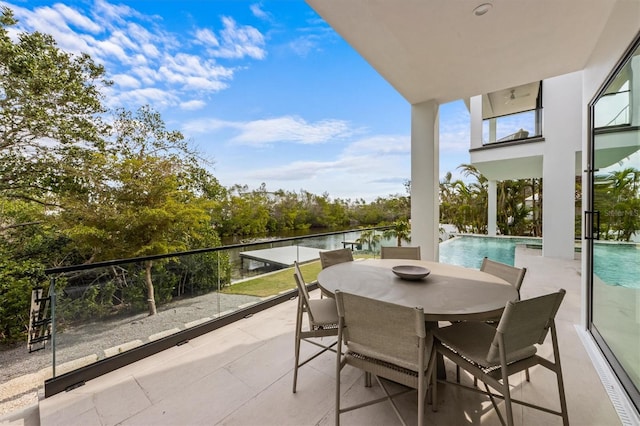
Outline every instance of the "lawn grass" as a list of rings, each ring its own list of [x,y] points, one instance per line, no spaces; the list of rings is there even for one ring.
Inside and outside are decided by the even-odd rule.
[[[272,273],[263,275],[225,287],[221,292],[227,294],[234,294],[264,297],[272,296],[284,291],[295,289],[296,287],[293,275],[294,268],[288,268]],[[316,280],[317,276],[321,269],[321,265],[319,261],[313,262],[301,265],[301,271],[307,283]]]

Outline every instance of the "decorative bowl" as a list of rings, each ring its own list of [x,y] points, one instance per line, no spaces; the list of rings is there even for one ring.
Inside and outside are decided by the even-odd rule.
[[[430,270],[424,267],[412,265],[400,265],[392,267],[392,272],[400,278],[406,280],[419,280],[429,275],[430,274]]]

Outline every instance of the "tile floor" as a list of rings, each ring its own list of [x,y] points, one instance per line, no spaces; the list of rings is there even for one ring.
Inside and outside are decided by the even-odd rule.
[[[167,425],[334,425],[335,354],[326,353],[300,369],[297,394],[291,393],[296,302],[292,300],[123,368],[91,381],[82,387],[39,401],[39,418],[33,414],[6,424],[19,425]],[[538,250],[518,249],[515,264],[529,268],[522,289],[523,299],[563,287],[568,290],[557,320],[570,422],[575,425],[617,425],[620,420],[573,326],[579,322],[580,298],[579,261],[564,261],[542,258]],[[487,397],[440,383],[438,392],[439,410],[433,413],[428,406],[425,421],[427,425],[497,425],[499,421]],[[514,380],[513,397],[547,402],[554,408],[558,406],[554,376],[540,366],[531,370],[531,383]],[[383,403],[344,414],[341,418],[342,425],[395,425],[399,422],[389,404]],[[363,385],[363,374],[347,366],[342,375],[343,405],[382,393],[377,385],[367,389]],[[514,409],[516,425],[561,425],[561,418],[516,405]],[[400,398],[400,409],[409,425],[417,423],[415,392]],[[447,364],[449,377],[454,377],[453,366]],[[302,349],[312,352],[315,348],[307,344]],[[471,379],[465,376],[462,380],[471,383]],[[543,354],[551,344],[549,338]]]

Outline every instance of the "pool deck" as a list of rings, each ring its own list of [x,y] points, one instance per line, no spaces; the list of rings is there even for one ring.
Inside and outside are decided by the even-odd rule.
[[[9,417],[0,418],[0,424],[16,425],[197,425],[330,425],[334,423],[335,355],[327,352],[300,369],[297,394],[291,393],[296,300],[291,300],[247,318],[90,381],[83,386],[42,400],[38,405]],[[523,299],[565,288],[568,292],[556,317],[570,422],[575,425],[616,425],[622,423],[583,345],[576,327],[580,320],[581,293],[580,282],[580,261],[541,258],[540,250],[518,247],[516,254],[516,266],[526,266],[528,270],[522,289]],[[439,411],[434,413],[427,407],[425,425],[499,425],[499,421],[486,397],[441,384],[438,391]],[[557,407],[557,392],[553,375],[539,366],[531,370],[531,382],[525,382],[523,374],[513,375],[513,395]],[[347,413],[341,419],[343,425],[380,425],[399,424],[389,404],[376,405]],[[381,392],[378,386],[366,389],[362,384],[362,372],[347,366],[342,375],[342,400],[351,403]],[[560,418],[516,405],[514,412],[516,425],[560,425]],[[416,424],[415,397],[412,393],[398,400],[398,407],[410,425]],[[550,357],[549,341],[540,350],[541,356]],[[453,375],[453,365],[447,362],[448,374]],[[462,376],[464,382],[471,383],[470,377]],[[314,350],[308,346],[303,345],[303,351]]]

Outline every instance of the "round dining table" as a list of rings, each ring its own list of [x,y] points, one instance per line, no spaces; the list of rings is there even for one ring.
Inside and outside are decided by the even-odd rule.
[[[518,291],[507,282],[493,275],[474,269],[435,262],[401,259],[367,259],[341,263],[322,270],[317,277],[319,286],[327,293],[332,294],[337,290],[410,307],[423,307],[427,322],[448,321],[479,320],[493,319],[500,316],[507,302],[518,298]],[[430,272],[426,277],[416,280],[401,279],[392,271],[392,267],[404,265],[426,267]]]

